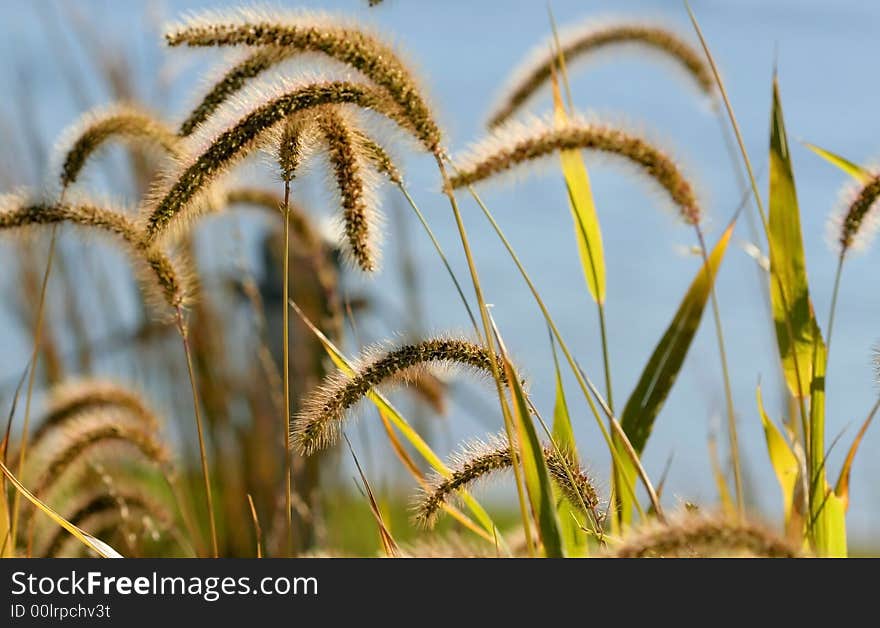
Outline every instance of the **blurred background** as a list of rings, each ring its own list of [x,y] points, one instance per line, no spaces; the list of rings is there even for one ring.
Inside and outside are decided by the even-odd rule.
[[[880,151],[876,109],[880,87],[873,79],[880,5],[870,0],[693,0],[693,6],[720,66],[764,192],[772,73],[778,70],[799,195],[811,291],[820,323],[825,327],[837,256],[827,237],[827,218],[836,209],[846,176],[807,150],[801,141],[813,142],[865,165]],[[76,0],[5,1],[0,22],[0,188],[43,187],[50,178],[51,148],[61,131],[87,109],[127,95],[179,122],[205,87],[204,75],[224,57],[216,51],[168,50],[161,39],[161,25],[188,10],[232,6],[226,2]],[[356,0],[328,0],[294,5],[346,12],[391,34],[420,70],[455,153],[484,135],[486,116],[513,68],[550,33],[546,2],[420,2],[388,0],[373,8]],[[616,400],[625,401],[699,265],[692,231],[681,224],[662,198],[612,163],[588,160],[605,242],[608,294],[606,309]],[[193,441],[190,403],[178,344],[143,340],[149,333],[125,264],[74,240],[66,241],[57,279],[77,287],[78,331],[62,291],[50,297],[58,363],[68,374],[85,370],[130,381],[147,391],[174,429],[181,448]],[[658,59],[629,53],[608,55],[570,69],[575,106],[630,125],[662,143],[694,179],[709,215],[709,239],[714,241],[745,195],[716,113],[685,77]],[[564,185],[558,171],[552,168],[484,189],[483,197],[508,235],[583,367],[598,383],[602,370],[595,309],[582,278]],[[368,279],[354,271],[342,271],[342,293],[355,309],[356,326],[346,325],[343,346],[352,355],[363,345],[398,335],[469,329],[468,318],[431,244],[394,188],[383,195],[386,232],[382,273]],[[745,250],[754,238],[743,219],[718,279],[718,291],[728,348],[749,500],[771,518],[780,516],[779,490],[768,461],[754,395],[760,381],[770,413],[779,418],[784,411],[775,345],[754,260]],[[716,432],[724,455],[722,383],[711,320],[704,320],[679,378],[658,419],[643,460],[655,479],[671,458],[664,501],[706,504],[717,501],[706,442]],[[880,294],[875,288],[876,251],[852,255],[844,271],[828,374],[827,443],[845,429],[848,443],[878,395],[872,361]],[[253,213],[234,220],[212,219],[196,239],[202,281],[222,287],[234,306],[220,306],[231,371],[246,372],[257,358],[239,350],[250,328],[237,278],[242,264],[252,270],[266,300],[270,346],[277,346],[278,280],[269,252],[273,220]],[[524,366],[537,407],[550,415],[554,397],[552,354],[540,312],[479,209],[467,197],[461,202],[488,300],[515,359]],[[465,439],[502,429],[490,389],[452,380],[445,417],[404,396],[395,397],[443,455]],[[0,333],[0,401],[9,405],[32,346],[21,248],[4,241]],[[559,26],[618,16],[661,20],[695,41],[683,4],[666,0],[552,0],[552,9]],[[410,152],[402,161],[408,184],[471,296],[463,253],[431,159]],[[853,543],[875,540],[879,509],[880,431],[867,433],[853,472],[849,526]],[[372,483],[385,489],[412,490],[412,480],[390,456],[374,411],[365,407],[357,427],[348,430]],[[606,490],[609,465],[604,444],[579,396],[569,394],[581,455]],[[87,188],[131,200],[140,184],[119,162],[126,154],[112,149],[90,173]],[[315,171],[294,187],[294,198],[321,222],[331,211],[323,175]],[[246,167],[247,176],[280,193],[281,184],[260,161]],[[841,444],[830,452],[829,467],[835,475],[847,448]],[[551,106],[546,89],[528,108],[540,114]],[[346,453],[339,480],[350,489],[352,472]],[[508,486],[492,490],[492,499],[514,502]],[[87,289],[81,276],[107,282],[102,290]],[[40,246],[27,249],[41,274]],[[231,401],[229,421],[247,412]],[[83,364],[83,345],[91,346],[88,364]]]

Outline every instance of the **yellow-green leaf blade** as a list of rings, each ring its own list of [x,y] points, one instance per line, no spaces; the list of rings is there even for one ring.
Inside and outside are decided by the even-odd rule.
[[[578,458],[576,445],[554,340],[551,334],[550,339],[554,362],[556,389],[552,429],[551,433],[555,443],[560,449],[568,452],[573,461],[577,462]],[[587,536],[578,523],[578,512],[564,495],[554,486],[554,494],[557,505],[557,513],[564,550],[567,556],[574,557],[585,557],[588,553]]]
[[[623,429],[636,451],[642,453],[657,415],[671,390],[697,330],[715,278],[724,256],[733,231],[733,222],[724,232],[709,256],[708,265],[704,264],[698,272],[685,295],[674,317],[654,351],[624,409],[621,419]]]
[[[865,169],[851,161],[839,155],[813,144],[805,142],[805,146],[831,164],[835,166],[861,183],[867,183],[871,178],[871,174]]]
[[[580,152],[576,150],[567,150],[560,153],[561,165],[566,185],[580,260],[587,285],[593,300],[600,304],[604,304],[606,293],[606,275],[601,230],[594,202],[589,176]],[[554,80],[554,110],[557,123],[565,123],[567,117],[557,85]]]
[[[809,393],[812,376],[812,364],[815,327],[809,293],[798,203],[791,160],[777,81],[774,79],[771,121],[770,150],[769,251],[772,279],[770,283],[771,303],[778,346],[786,382],[793,396],[804,399]]]
[[[756,390],[757,404],[764,432],[769,458],[783,495],[784,519],[787,528],[791,517],[794,497],[799,474],[799,463],[787,441],[767,414],[763,401],[760,386]]]
[[[532,420],[521,384],[515,369],[505,353],[503,357],[506,377],[509,383],[513,402],[513,416],[516,428],[519,450],[529,501],[547,557],[563,557],[564,553],[551,482],[544,457],[544,453]]]
[[[844,503],[844,508],[847,509],[849,502],[849,487],[851,470],[860,445],[866,432],[880,408],[880,400],[878,400],[863,423],[853,441],[842,466],[841,471],[834,489],[835,493]]]
[[[642,453],[659,412],[674,384],[698,328],[715,279],[731,238],[735,222],[731,222],[708,257],[708,264],[703,264],[692,282],[671,322],[648,361],[636,386],[626,404],[621,419],[621,426],[637,455]],[[626,525],[632,520],[632,496],[619,489],[624,481],[632,485],[636,476],[636,470],[630,460],[621,456],[615,477],[621,522]],[[614,441],[619,448],[620,443],[615,434]]]

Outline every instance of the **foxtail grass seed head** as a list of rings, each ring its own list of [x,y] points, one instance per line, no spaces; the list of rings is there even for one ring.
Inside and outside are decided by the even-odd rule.
[[[152,430],[157,430],[159,425],[157,417],[139,394],[132,390],[109,381],[99,380],[81,380],[65,382],[51,389],[49,393],[49,404],[31,440],[32,446],[37,446],[48,433],[64,424],[64,422],[84,412],[111,409],[126,412]]]
[[[290,57],[293,53],[287,49],[269,46],[248,53],[247,56],[227,70],[202,98],[198,105],[193,109],[181,125],[178,134],[182,137],[189,136],[221,106],[245,87],[249,80],[256,77]]]
[[[379,230],[379,221],[373,184],[367,164],[368,158],[361,144],[352,132],[350,124],[343,112],[331,107],[324,107],[318,114],[316,123],[324,139],[339,194],[348,253],[358,268],[365,272],[371,272],[377,269],[379,246],[375,243]]]
[[[174,310],[185,305],[194,291],[194,279],[183,256],[170,257],[157,246],[147,242],[138,226],[119,210],[106,208],[88,200],[72,199],[65,203],[43,201],[18,194],[0,195],[0,231],[26,231],[41,226],[68,223],[88,232],[110,235],[114,241],[122,245],[134,265],[137,276],[141,283],[145,298],[159,313],[165,305]]]
[[[627,535],[613,551],[613,556],[621,558],[660,557],[678,556],[704,557],[741,555],[774,558],[790,558],[802,556],[801,550],[760,525],[748,521],[691,512],[682,513],[665,523],[653,521]]]
[[[564,123],[556,125],[550,118],[540,119],[536,118],[526,124],[514,122],[492,133],[485,139],[474,145],[463,155],[455,159],[453,164],[454,172],[449,181],[454,189],[476,184],[504,173],[522,165],[529,164],[563,150],[589,150],[622,158],[634,164],[660,186],[676,205],[682,220],[691,225],[700,224],[701,212],[693,187],[674,161],[663,151],[644,139],[621,129],[605,124],[573,117]]]
[[[876,213],[880,196],[880,172],[872,175],[866,183],[847,187],[843,193],[846,200],[842,211],[832,219],[832,224],[840,249],[840,253],[845,254],[850,248],[858,248],[868,245],[876,230],[878,220]]]
[[[295,418],[291,436],[292,443],[302,454],[309,455],[336,442],[341,425],[349,411],[362,400],[373,389],[388,383],[405,382],[419,369],[432,365],[461,366],[482,374],[492,374],[491,356],[485,348],[468,340],[459,338],[435,338],[385,351],[368,351],[354,368],[354,375],[350,377],[339,371],[326,379],[304,399],[301,410]],[[500,356],[495,355],[497,369],[503,372],[503,362]]]
[[[327,14],[298,11],[288,12],[257,9],[243,9],[225,12],[210,11],[192,16],[166,30],[166,41],[172,46],[210,47],[243,45],[252,46],[268,46],[294,53],[319,53],[356,70],[385,90],[400,108],[426,150],[441,155],[441,133],[422,94],[422,89],[411,71],[394,48],[385,43],[380,37],[361,26],[341,18]]]
[[[66,471],[82,460],[95,455],[103,447],[122,444],[135,448],[146,460],[161,466],[168,463],[170,455],[165,443],[160,440],[155,432],[139,421],[133,420],[128,413],[108,409],[82,413],[73,420],[66,421],[54,438],[44,440],[45,445],[39,452],[35,449],[30,460],[39,460],[39,469],[32,490],[39,497],[63,477]]]
[[[73,510],[64,513],[66,519],[74,525],[81,527],[88,524],[89,520],[106,513],[108,519],[115,518],[118,529],[134,523],[136,516],[140,518],[149,517],[168,526],[172,519],[171,513],[164,506],[150,499],[142,492],[131,492],[111,494],[103,490],[96,492],[86,493],[87,499],[78,498],[79,505]],[[49,557],[56,556],[70,537],[69,533],[62,527],[55,526],[52,533],[42,547],[35,552],[36,556]]]
[[[363,84],[333,81],[312,83],[281,82],[267,98],[259,92],[232,109],[244,109],[244,116],[216,130],[214,124],[203,124],[184,144],[184,157],[175,167],[164,173],[158,186],[142,211],[143,228],[147,242],[155,242],[174,222],[193,217],[206,204],[200,202],[216,180],[260,146],[274,128],[288,119],[292,114],[299,113],[324,105],[336,103],[350,103],[393,117],[397,117],[397,109],[380,90]],[[221,123],[226,122],[225,116],[218,115]],[[262,104],[254,104],[254,100],[263,100]]]
[[[510,446],[505,435],[494,435],[486,442],[478,440],[468,444],[454,456],[449,465],[451,471],[448,476],[435,474],[415,505],[415,520],[425,527],[433,527],[443,507],[458,491],[466,489],[475,483],[499,472],[511,469],[512,461]],[[543,453],[551,480],[558,486],[572,505],[580,509],[587,508],[598,520],[597,509],[599,502],[597,493],[590,478],[574,461],[573,457],[564,453],[559,453],[550,445],[543,447]]]
[[[90,157],[103,146],[113,139],[156,148],[164,154],[173,156],[177,154],[179,149],[179,140],[174,131],[154,115],[135,105],[121,103],[89,111],[77,122],[64,132],[56,149],[61,165],[59,169],[61,186],[65,188],[75,183],[85,165]]]
[[[601,50],[620,45],[633,45],[675,60],[693,79],[704,93],[714,95],[715,84],[711,69],[702,53],[672,31],[662,26],[636,23],[600,24],[591,21],[560,34],[560,47],[566,63],[572,64]],[[535,48],[524,63],[515,71],[498,104],[490,115],[488,126],[492,128],[500,126],[524,106],[541,88],[549,83],[554,65],[558,60],[558,53],[554,38],[552,37]]]

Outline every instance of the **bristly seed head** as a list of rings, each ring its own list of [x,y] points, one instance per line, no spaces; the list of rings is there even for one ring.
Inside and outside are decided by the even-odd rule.
[[[481,182],[517,167],[565,150],[590,150],[621,157],[636,165],[666,191],[678,208],[681,217],[687,224],[698,225],[701,219],[701,210],[691,185],[674,161],[664,152],[644,139],[628,132],[605,124],[589,122],[577,117],[573,117],[564,123],[556,124],[550,119],[535,119],[528,124],[511,123],[470,148],[466,154],[455,159],[450,183],[453,188],[461,188]]]
[[[849,249],[857,245],[866,243],[871,237],[876,226],[876,219],[874,215],[880,198],[880,172],[872,175],[868,181],[859,187],[849,189],[845,194],[850,198],[839,220],[838,240],[841,255],[845,254]]]
[[[115,139],[130,142],[136,142],[161,149],[165,154],[176,156],[179,150],[179,140],[173,130],[151,113],[131,104],[119,103],[106,107],[102,107],[86,113],[63,134],[56,150],[61,158],[60,179],[62,187],[66,188],[76,181],[87,161],[94,153],[110,140]]]
[[[152,200],[144,208],[142,218],[146,240],[153,243],[168,229],[172,222],[193,215],[198,207],[198,202],[214,181],[258,147],[273,129],[292,115],[329,104],[348,103],[374,110],[400,122],[399,109],[384,93],[370,86],[348,82],[319,82],[306,84],[284,84],[279,87],[280,95],[249,111],[229,128],[214,137],[204,124],[188,141],[190,149],[185,151],[189,157],[176,168],[166,173]],[[196,148],[204,143],[206,148]]]
[[[323,383],[310,393],[302,403],[302,409],[295,418],[291,436],[292,443],[302,454],[309,455],[336,442],[341,424],[350,410],[372,390],[384,384],[396,382],[407,382],[416,369],[435,364],[466,367],[482,374],[490,374],[492,370],[491,357],[485,348],[470,341],[458,338],[434,338],[379,353],[371,350],[354,368],[354,374],[350,377],[341,372],[337,372],[325,379]],[[503,362],[500,356],[495,355],[497,369],[503,372]]]
[[[561,52],[567,64],[571,64],[596,51],[612,46],[627,44],[634,44],[662,54],[678,62],[706,94],[712,95],[714,91],[714,81],[712,72],[703,55],[675,33],[662,26],[632,23],[601,25],[591,21],[560,35]],[[515,72],[498,105],[491,115],[488,124],[490,128],[500,126],[512,116],[539,90],[548,83],[558,56],[554,37],[537,46],[528,58]]]
[[[247,45],[252,46],[267,46],[293,53],[315,52],[323,54],[356,70],[385,90],[404,113],[425,148],[436,154],[442,154],[441,133],[422,95],[417,81],[394,49],[364,28],[334,16],[302,12],[279,12],[250,9],[230,12],[209,12],[191,17],[166,31],[166,39],[170,46],[185,45],[194,47]],[[268,59],[257,60],[254,66],[258,73],[272,64]],[[248,70],[237,73],[244,78],[248,78]]]
[[[669,519],[666,523],[653,521],[627,535],[613,551],[612,556],[622,558],[677,556],[693,556],[712,557],[744,554],[758,557],[779,558],[790,558],[802,556],[801,550],[759,525],[748,521],[698,513],[688,512]]]
[[[194,291],[194,279],[190,273],[185,259],[181,256],[170,257],[157,246],[147,242],[138,227],[123,212],[101,207],[87,200],[81,201],[74,199],[63,203],[39,201],[15,194],[0,195],[0,231],[25,230],[38,226],[70,223],[87,231],[109,234],[116,241],[122,244],[134,265],[146,298],[158,313],[162,313],[162,303],[174,310],[184,306]]]
[[[468,444],[454,456],[449,466],[451,470],[449,476],[435,475],[420,496],[415,506],[415,520],[424,527],[433,527],[443,507],[454,494],[499,471],[506,471],[512,467],[510,444],[505,435],[496,435],[489,438],[488,442],[478,441]],[[601,516],[598,512],[599,498],[590,478],[577,464],[572,456],[564,452],[558,453],[551,444],[542,449],[550,477],[574,507],[580,509],[587,508],[596,521],[601,521]]]
[[[342,112],[333,107],[325,107],[320,110],[315,122],[322,135],[328,151],[328,156],[334,175],[341,202],[344,228],[350,254],[357,265],[363,272],[371,272],[376,269],[378,247],[373,246],[374,235],[377,231],[378,216],[366,166],[367,156],[357,138],[352,132],[351,125]]]

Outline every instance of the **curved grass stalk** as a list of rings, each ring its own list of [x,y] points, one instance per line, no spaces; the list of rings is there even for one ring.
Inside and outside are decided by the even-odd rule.
[[[727,92],[726,87],[700,27],[688,1],[685,0],[685,6],[710,66],[716,83],[718,87],[736,138],[737,144],[745,164],[751,189],[758,209],[765,235],[770,241],[769,222],[762,198],[757,186],[757,180],[743,138],[739,125]],[[801,377],[799,372],[798,359],[793,361],[798,384],[798,407],[804,434],[809,434],[808,418],[805,401],[805,391],[800,390],[800,383]],[[784,309],[789,312],[788,299],[780,279],[777,275],[776,279]],[[790,319],[786,316],[785,320],[789,338],[794,338]],[[769,255],[773,255],[772,249],[768,247]]]
[[[483,339],[490,354],[495,355],[492,326],[475,263],[461,214],[458,206],[453,187],[442,158],[437,155],[436,160],[443,183],[443,190],[449,200],[467,262],[480,312],[483,329]],[[535,550],[531,535],[531,528],[527,511],[527,503],[523,475],[515,448],[512,448],[513,458],[512,464],[519,502],[521,517],[529,555],[534,556]],[[515,428],[511,411],[504,393],[500,369],[495,362],[491,361],[492,373],[501,407],[506,435],[509,443],[513,444]]]
[[[200,407],[190,346],[188,339],[188,332],[181,307],[176,310],[176,324],[178,332],[181,338],[186,360],[190,386],[192,395],[197,432],[202,475],[208,512],[213,556],[219,558],[219,550],[216,527],[216,518],[213,499]]]
[[[619,452],[614,444],[593,400],[596,391],[579,367],[530,277],[494,217],[473,188],[468,188],[472,195],[504,245],[530,290],[549,327],[559,343],[561,349],[579,385],[607,445],[614,465],[618,467],[617,456],[626,455],[634,465],[659,517],[664,515],[655,490],[637,455],[617,420],[604,403],[603,408],[608,415],[612,429],[624,445],[624,452]],[[645,515],[636,497],[635,487],[624,481],[625,488],[630,494],[640,514]],[[597,399],[602,399],[596,394]]]

